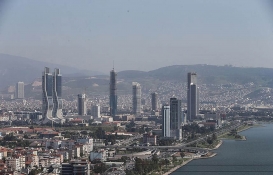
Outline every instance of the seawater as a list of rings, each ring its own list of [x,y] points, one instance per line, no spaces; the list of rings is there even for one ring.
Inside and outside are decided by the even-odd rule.
[[[211,158],[194,160],[172,173],[171,175],[181,175],[179,174],[188,175],[273,175],[273,124],[265,124],[260,127],[254,127],[245,131],[244,131],[239,134],[246,136],[247,140],[246,141],[224,140],[222,145],[216,150],[213,151],[218,154],[216,156]]]

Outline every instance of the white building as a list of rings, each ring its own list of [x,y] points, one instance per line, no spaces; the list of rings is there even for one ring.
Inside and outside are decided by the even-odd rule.
[[[18,82],[16,85],[15,97],[18,99],[23,99],[24,97],[24,82]]]
[[[20,158],[7,157],[6,161],[7,167],[12,169],[13,170],[20,170],[21,168]]]
[[[171,136],[170,129],[170,106],[166,106],[168,105],[162,107],[162,136],[165,137],[169,137]]]
[[[91,153],[89,152],[93,151],[93,138],[79,138],[78,140],[77,138],[77,143],[83,144],[83,154],[87,153]]]

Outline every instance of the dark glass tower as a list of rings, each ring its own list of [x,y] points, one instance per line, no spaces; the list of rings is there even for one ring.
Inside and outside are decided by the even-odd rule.
[[[86,115],[87,114],[86,111],[87,111],[86,108],[86,95],[84,94],[78,94],[78,115]]]
[[[132,85],[132,102],[133,114],[137,116],[139,116],[141,113],[141,87],[139,83],[135,82],[133,82]]]
[[[179,140],[182,139],[182,132],[181,125],[182,121],[181,120],[182,116],[181,105],[181,100],[179,100],[176,98],[170,98],[170,123],[171,137],[173,137]]]
[[[197,74],[195,73],[189,72],[187,78],[188,80],[187,85],[187,119],[191,121],[195,118],[198,113],[199,109],[199,96],[198,91],[199,93],[199,88],[197,86]]]
[[[116,115],[117,111],[117,96],[116,89],[117,91],[116,80],[116,75],[117,75],[115,71],[114,72],[114,68],[111,72],[110,70],[110,101],[109,99],[110,105],[110,114],[113,118]]]
[[[158,94],[155,92],[151,94],[152,98],[151,103],[152,101],[152,110],[155,111],[158,109]]]

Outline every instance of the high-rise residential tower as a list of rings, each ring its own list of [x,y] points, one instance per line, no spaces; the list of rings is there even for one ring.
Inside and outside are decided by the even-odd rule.
[[[166,105],[162,106],[162,136],[165,137],[171,137],[170,128],[170,106]]]
[[[78,94],[78,115],[86,115],[87,114],[86,101],[86,95],[84,94]]]
[[[117,91],[116,81],[116,77],[117,75],[115,71],[114,72],[114,68],[111,72],[110,70],[110,101],[109,99],[110,105],[110,114],[113,118],[116,115],[117,111],[117,95],[116,91]]]
[[[47,66],[44,70],[42,77],[42,109],[43,123],[46,123],[51,121],[54,122],[60,123],[63,118],[62,113],[62,101],[61,96],[62,92],[62,83],[61,85],[62,80],[59,68],[54,70],[56,71],[52,74]]]
[[[181,122],[182,118],[181,101],[176,98],[171,98],[170,101],[170,127],[171,137],[173,137],[178,140],[181,140],[182,138],[182,120]]]
[[[139,83],[135,82],[133,82],[132,85],[132,100],[133,114],[138,116],[139,115],[141,114],[141,87]]]
[[[156,111],[158,108],[158,94],[155,92],[151,94],[152,98],[151,100],[152,104],[152,111]]]
[[[199,88],[197,86],[197,74],[195,73],[189,72],[187,76],[187,81],[188,79],[187,86],[187,117],[189,121],[193,120],[197,115],[199,111]]]
[[[18,82],[16,85],[16,87],[15,98],[19,99],[23,99],[24,97],[24,82]]]

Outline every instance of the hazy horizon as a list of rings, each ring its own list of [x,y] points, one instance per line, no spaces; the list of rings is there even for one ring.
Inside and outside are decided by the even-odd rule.
[[[256,1],[252,0],[232,1],[219,1],[215,0],[201,1],[182,1],[178,0],[168,1],[159,0],[153,1],[63,1],[35,1],[31,0],[21,1],[5,1],[0,1],[0,53],[24,57],[35,60],[47,62],[69,66],[84,70],[92,70],[107,73],[112,69],[114,60],[116,71],[132,70],[148,71],[172,65],[184,65],[203,64],[224,66],[231,65],[238,67],[260,67],[273,68],[273,23],[273,7],[271,1]]]

